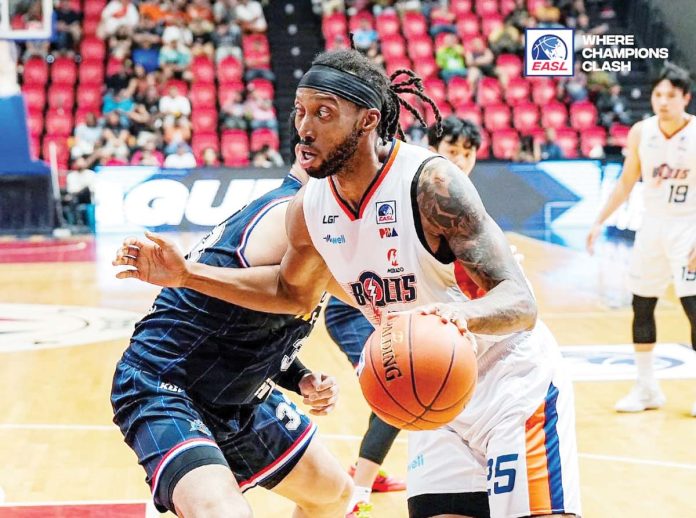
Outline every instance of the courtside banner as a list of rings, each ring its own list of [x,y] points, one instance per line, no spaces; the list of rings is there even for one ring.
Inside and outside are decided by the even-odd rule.
[[[280,184],[287,171],[283,169],[271,170],[234,170],[221,168],[188,170],[162,169],[155,167],[105,167],[98,170],[95,188],[96,209],[95,214],[97,233],[112,232],[124,233],[141,232],[146,229],[157,231],[205,231],[219,223],[251,201]]]

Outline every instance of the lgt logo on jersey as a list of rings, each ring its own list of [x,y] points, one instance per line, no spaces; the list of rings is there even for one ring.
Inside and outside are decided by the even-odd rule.
[[[322,221],[323,224],[333,224],[337,220],[338,216],[339,215],[324,215]]]
[[[525,30],[525,76],[574,76],[574,29],[540,29],[534,28]]]
[[[384,227],[377,230],[379,230],[379,234],[381,239],[394,237],[398,237],[398,234],[396,228],[392,227]]]
[[[387,224],[396,223],[397,220],[396,215],[396,202],[392,200],[393,201],[379,201],[376,203],[377,213],[376,217],[377,219],[377,224]]]
[[[416,300],[417,296],[415,275],[411,274],[392,277],[387,277],[383,278],[374,272],[366,271],[361,274],[357,282],[351,283],[351,289],[357,303],[361,306],[370,305],[374,307],[383,307],[391,303],[410,302]]]

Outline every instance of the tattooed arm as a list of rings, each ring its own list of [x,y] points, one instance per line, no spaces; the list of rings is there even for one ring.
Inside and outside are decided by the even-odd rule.
[[[474,281],[488,293],[477,300],[445,305],[436,312],[473,332],[485,334],[505,334],[531,329],[536,322],[537,308],[534,298],[501,230],[485,210],[478,194],[468,177],[450,162],[440,158],[430,160],[421,172],[417,187],[417,201],[424,233],[431,250],[437,250],[445,243]]]

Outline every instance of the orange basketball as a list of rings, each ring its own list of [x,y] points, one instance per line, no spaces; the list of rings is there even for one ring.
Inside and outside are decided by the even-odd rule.
[[[374,412],[384,421],[400,429],[413,430],[426,430],[438,428],[450,422],[462,411],[473,395],[477,380],[477,365],[471,334],[463,337],[454,324],[442,322],[440,316],[407,313],[393,316],[373,333],[365,345],[364,362],[359,378],[363,394]]]

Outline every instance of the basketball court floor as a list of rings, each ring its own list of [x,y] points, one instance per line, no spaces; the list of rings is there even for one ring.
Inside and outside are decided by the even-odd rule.
[[[149,307],[158,289],[133,281],[116,281],[109,262],[121,236],[93,241],[41,242],[0,242],[0,480],[4,501],[0,517],[144,517],[148,493],[143,472],[112,422],[109,395],[114,366],[126,346],[133,324]],[[560,341],[576,380],[577,418],[583,503],[585,517],[675,517],[696,516],[693,496],[696,485],[696,419],[687,416],[696,396],[696,354],[679,345],[664,345],[658,350],[660,373],[668,400],[665,409],[634,415],[618,415],[612,411],[614,402],[630,389],[633,374],[630,349],[613,346],[630,343],[630,299],[624,288],[627,250],[605,244],[600,258],[591,258],[584,253],[510,233],[509,238],[525,255],[524,267],[535,288],[543,318]],[[322,439],[347,467],[355,459],[369,413],[347,360],[328,337],[320,323],[300,355],[308,366],[337,375],[342,389],[340,402],[331,416],[316,418]],[[677,299],[672,292],[658,305],[658,337],[661,344],[683,344],[688,342],[688,326]],[[293,505],[260,488],[247,493],[258,518],[289,517]],[[375,518],[407,517],[404,492],[373,496]],[[400,435],[384,466],[395,475],[406,476],[406,433]],[[194,236],[180,236],[184,246],[193,244]]]

